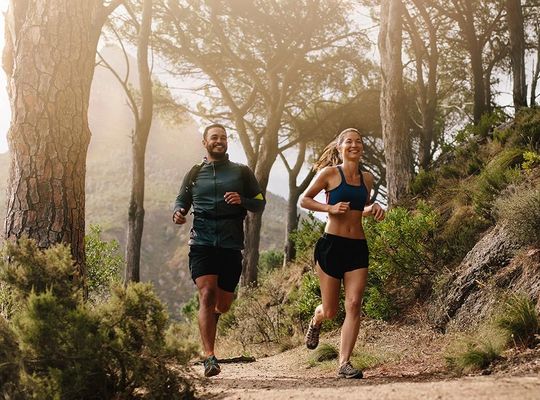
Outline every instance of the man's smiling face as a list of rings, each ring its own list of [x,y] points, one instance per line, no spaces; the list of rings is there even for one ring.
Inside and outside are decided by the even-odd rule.
[[[225,131],[219,127],[214,127],[209,129],[205,136],[203,140],[203,144],[207,151],[209,160],[220,160],[224,158],[228,148],[227,143],[227,135]]]

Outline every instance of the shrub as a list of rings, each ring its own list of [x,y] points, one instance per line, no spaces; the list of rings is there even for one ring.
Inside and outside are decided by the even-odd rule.
[[[506,196],[502,196],[496,201],[495,207],[497,219],[506,223],[510,232],[524,244],[535,243],[540,242],[540,189],[536,188],[531,188],[523,190],[516,191],[512,194]]]
[[[531,108],[522,108],[518,114],[516,115],[514,128],[517,132],[515,144],[528,146],[533,149],[538,150],[540,147],[540,107],[533,107]]]
[[[398,310],[394,299],[391,298],[389,294],[381,293],[382,288],[378,285],[374,285],[367,288],[364,304],[364,310],[367,316],[376,319],[388,321],[398,314]]]
[[[413,181],[411,185],[411,193],[414,195],[425,194],[434,186],[437,181],[434,171],[427,171],[421,170],[416,176]]]
[[[328,344],[320,344],[310,357],[310,364],[313,365],[321,362],[333,360],[338,358],[339,354],[338,350],[335,346]]]
[[[292,318],[296,320],[300,320],[303,328],[307,327],[314,314],[315,309],[321,302],[321,294],[318,276],[313,272],[307,272],[303,277],[298,291],[292,296],[291,303],[292,303],[291,308]],[[323,324],[323,330],[334,329],[342,325],[345,318],[344,299],[344,293],[341,289],[338,312],[336,316],[333,320],[326,320]]]
[[[282,266],[283,262],[284,255],[283,251],[277,250],[272,250],[264,251],[260,254],[259,261],[259,270],[262,275],[266,274]]]
[[[19,386],[20,353],[14,332],[13,331],[6,320],[0,316],[0,396],[3,394],[5,398],[16,398],[17,390]]]
[[[315,244],[324,231],[324,223],[316,218],[313,213],[309,212],[307,218],[301,220],[300,227],[299,229],[291,233],[291,238],[294,242],[297,254],[297,259],[306,262],[311,265],[313,261],[313,251]]]
[[[85,236],[85,248],[87,271],[87,277],[89,297],[92,300],[102,300],[109,292],[111,284],[120,282],[120,272],[124,262],[123,258],[119,253],[119,245],[117,241],[113,240],[108,242],[101,239],[101,228],[96,225],[90,225],[90,233]]]
[[[489,339],[468,339],[461,343],[459,349],[455,349],[446,356],[447,367],[458,374],[471,372],[487,368],[492,362],[500,358],[500,355],[503,349],[501,344]]]
[[[6,244],[5,250],[6,256],[0,260],[0,276],[13,292],[19,303],[11,321],[13,336],[19,349],[20,365],[19,369],[20,383],[17,389],[23,398],[38,398],[43,399],[140,398],[145,393],[151,393],[152,398],[190,398],[192,391],[187,382],[167,368],[164,333],[168,319],[163,307],[148,284],[131,284],[126,288],[116,287],[109,301],[96,308],[82,301],[81,290],[72,280],[73,266],[69,250],[64,245],[41,251],[32,240],[22,239],[18,244],[12,243]]]
[[[535,309],[535,305],[526,295],[520,294],[515,294],[506,301],[502,310],[495,320],[496,325],[507,333],[508,339],[516,345],[524,347],[533,347],[537,341],[537,335],[540,334],[540,324],[539,317]]]
[[[473,202],[475,209],[479,214],[489,219],[493,218],[492,212],[493,204],[497,196],[511,183],[519,182],[520,176],[520,170],[512,168],[518,165],[523,161],[523,152],[518,149],[509,149],[502,152],[490,161],[482,172],[477,178],[473,190]]]
[[[400,207],[390,210],[382,222],[377,223],[367,220],[365,225],[370,253],[370,287],[376,284],[377,290],[368,290],[368,295],[383,295],[388,298],[388,293],[393,293],[393,299],[400,299],[402,305],[420,295],[425,295],[429,293],[422,293],[430,275],[438,270],[434,235],[438,222],[438,214],[423,203],[419,201],[417,210],[412,212]],[[369,304],[375,306],[375,300],[371,301],[367,299]]]
[[[524,161],[522,164],[522,168],[525,170],[530,170],[536,167],[540,167],[540,154],[534,151],[525,151],[523,154]]]

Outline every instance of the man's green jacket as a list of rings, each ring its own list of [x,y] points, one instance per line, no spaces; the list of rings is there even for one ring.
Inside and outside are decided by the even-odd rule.
[[[254,212],[263,212],[266,202],[259,185],[253,173],[247,166],[230,161],[227,156],[224,160],[209,162],[205,159],[198,173],[194,179],[189,173],[185,176],[176,199],[174,212],[184,208],[186,214],[193,205],[194,220],[190,235],[189,245],[201,245],[233,249],[243,249],[244,243],[243,221],[247,210]],[[224,196],[226,192],[238,192],[241,197],[241,205],[233,205],[225,203]]]

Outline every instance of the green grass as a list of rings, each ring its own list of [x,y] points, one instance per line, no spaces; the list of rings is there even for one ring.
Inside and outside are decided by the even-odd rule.
[[[495,318],[495,325],[507,333],[509,342],[521,347],[530,347],[535,345],[538,340],[536,335],[540,334],[540,324],[539,317],[534,304],[526,295],[520,294],[515,294],[507,300],[501,313]]]
[[[500,358],[504,345],[496,336],[495,338],[470,338],[455,344],[456,348],[448,353],[445,358],[449,369],[459,374],[473,372],[487,368],[492,362]]]
[[[309,360],[309,365],[314,366],[325,361],[328,361],[337,359],[339,355],[339,351],[335,346],[328,344],[320,344],[316,350],[314,351]]]

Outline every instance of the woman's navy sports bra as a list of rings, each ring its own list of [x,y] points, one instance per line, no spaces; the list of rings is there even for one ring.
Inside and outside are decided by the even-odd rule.
[[[339,172],[341,176],[341,183],[335,188],[326,192],[327,204],[334,205],[340,202],[350,202],[350,210],[356,210],[363,211],[368,197],[367,189],[364,183],[362,174],[360,171],[360,177],[361,183],[359,186],[351,185],[347,183],[343,172],[341,166],[337,166]]]

